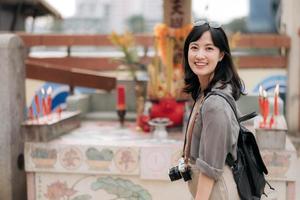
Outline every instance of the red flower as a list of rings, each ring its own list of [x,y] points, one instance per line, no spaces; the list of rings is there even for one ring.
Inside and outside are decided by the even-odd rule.
[[[66,183],[63,183],[59,181],[57,181],[53,183],[52,184],[47,186],[47,192],[44,196],[50,200],[60,200],[64,198],[64,197],[68,197],[67,198],[75,194],[77,191],[71,188],[68,188]]]

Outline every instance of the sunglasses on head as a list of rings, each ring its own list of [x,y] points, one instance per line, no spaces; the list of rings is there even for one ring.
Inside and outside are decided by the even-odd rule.
[[[221,28],[222,25],[220,23],[212,21],[200,20],[197,21],[193,23],[195,24],[192,25],[197,26],[201,26],[207,24],[209,27],[214,28]]]

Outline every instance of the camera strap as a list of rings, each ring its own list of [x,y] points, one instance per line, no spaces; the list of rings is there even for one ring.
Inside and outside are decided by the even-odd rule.
[[[198,99],[196,101],[193,106],[188,122],[186,130],[185,138],[184,142],[183,151],[183,156],[185,164],[188,164],[189,159],[190,155],[190,151],[192,136],[192,134],[197,117],[198,116],[200,112],[200,108],[203,103],[204,99],[204,95],[200,95],[202,96]]]

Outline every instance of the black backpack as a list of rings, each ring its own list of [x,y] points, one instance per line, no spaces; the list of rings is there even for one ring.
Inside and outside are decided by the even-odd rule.
[[[216,91],[211,91],[206,98],[211,95],[217,95],[223,97],[229,104],[233,110],[239,124],[240,128],[237,145],[237,160],[234,160],[231,154],[229,153],[226,158],[226,164],[230,166],[232,170],[235,182],[236,182],[239,195],[242,200],[252,200],[261,198],[262,194],[266,195],[264,192],[265,185],[268,184],[270,189],[274,190],[266,180],[264,174],[268,174],[268,171],[262,159],[254,134],[241,124],[241,122],[251,119],[257,115],[255,112],[245,115],[239,118],[237,114],[236,108],[232,98],[226,94],[222,92]]]

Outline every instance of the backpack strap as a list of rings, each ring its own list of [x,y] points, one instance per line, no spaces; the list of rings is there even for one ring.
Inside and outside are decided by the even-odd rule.
[[[247,114],[239,118],[238,122],[240,123],[241,122],[246,121],[255,117],[258,115],[257,112],[254,111],[254,112]]]
[[[211,91],[207,97],[211,95],[217,95],[223,97],[229,104],[234,112],[239,125],[242,130],[243,128],[240,124],[240,122],[248,120],[258,115],[257,114],[256,111],[246,115],[245,115],[239,118],[238,118],[235,104],[234,103],[232,98],[228,95],[220,91]],[[266,174],[268,174],[268,171],[261,157],[255,138],[251,132],[251,137],[249,137],[251,141],[250,142],[256,145],[252,145],[254,153],[257,155],[256,161],[257,161],[259,166],[260,166],[262,171]],[[235,162],[231,154],[232,153],[228,153],[226,157],[226,163],[231,167],[233,166]]]
[[[226,101],[230,106],[232,109],[234,113],[236,118],[239,125],[240,127],[240,122],[237,112],[236,107],[231,97],[228,95],[220,91],[210,91],[212,92],[208,93],[207,97],[205,98],[207,98],[212,95],[217,95],[221,97],[226,100]],[[235,161],[231,153],[228,153],[226,157],[226,160],[225,161],[228,166],[232,168],[235,164]]]
[[[253,118],[257,116],[257,113],[255,112],[250,113],[242,116],[243,117],[238,117],[238,115],[236,107],[234,103],[234,100],[227,94],[223,92],[219,91],[213,91],[209,93],[206,98],[207,98],[211,95],[216,95],[220,96],[225,99],[232,109],[233,110],[237,120],[240,125],[240,122],[246,121]]]
[[[215,95],[220,96],[227,101],[227,102],[230,106],[234,112],[236,118],[239,123],[239,118],[237,112],[236,107],[234,103],[232,98],[227,94],[223,92],[219,91],[212,91],[210,92],[209,92],[206,98],[207,98],[212,95]]]
[[[238,123],[240,127],[241,129],[241,127],[240,123],[247,120],[251,119],[256,116],[257,116],[257,113],[255,112],[250,113],[245,115],[241,117],[238,117],[237,108],[236,110],[236,105],[234,104],[234,100],[227,94],[223,92],[219,91],[213,91],[209,93],[206,98],[207,98],[211,95],[217,95],[225,99],[228,104],[229,104],[232,109],[234,113]],[[228,153],[225,161],[228,166],[233,167],[235,165],[235,161],[231,153]]]

